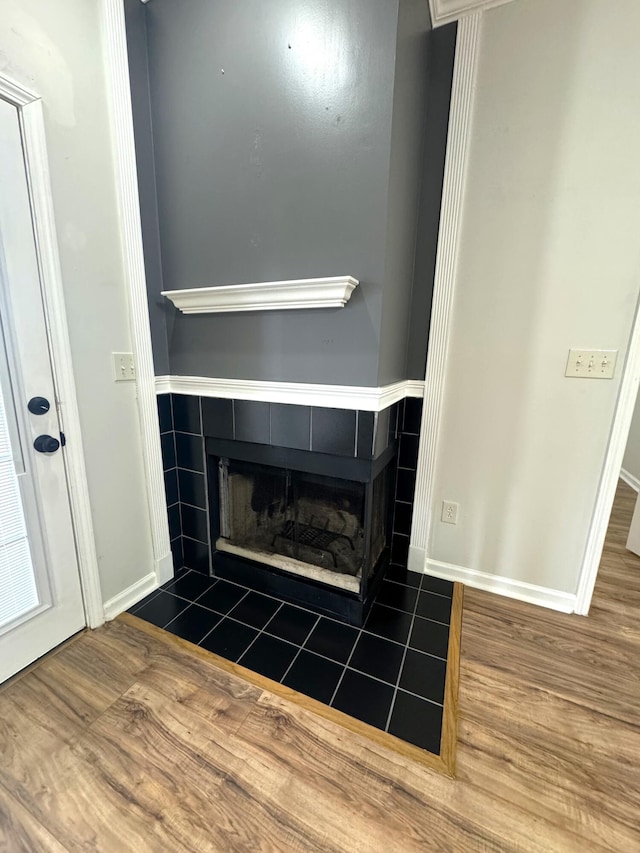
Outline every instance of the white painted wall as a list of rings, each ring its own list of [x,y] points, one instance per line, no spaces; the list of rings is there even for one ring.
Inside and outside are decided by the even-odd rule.
[[[623,466],[624,471],[636,480],[640,482],[640,394],[637,398],[628,438],[623,461]]]
[[[52,185],[71,342],[103,596],[105,602],[154,569],[134,385],[113,382],[110,352],[130,350],[129,320],[122,261],[105,88],[98,0],[0,0],[0,70],[43,96]]]
[[[483,18],[450,351],[447,365],[445,410],[435,487],[434,526],[428,557],[498,578],[523,582],[571,594],[575,592],[603,461],[640,282],[640,49],[640,4],[635,0],[519,0],[487,12]],[[615,381],[582,381],[563,377],[570,346],[620,349]],[[460,503],[458,526],[439,523],[441,499]]]

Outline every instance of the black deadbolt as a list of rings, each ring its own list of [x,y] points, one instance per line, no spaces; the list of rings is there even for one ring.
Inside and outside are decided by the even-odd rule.
[[[34,448],[41,453],[52,453],[58,450],[60,446],[60,441],[57,439],[49,435],[39,435],[34,441]]]
[[[48,412],[50,408],[50,402],[44,397],[37,396],[30,399],[28,403],[28,408],[29,412],[35,415],[42,415]]]

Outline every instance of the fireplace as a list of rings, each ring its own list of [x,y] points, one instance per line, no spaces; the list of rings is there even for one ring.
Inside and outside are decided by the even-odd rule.
[[[393,571],[406,572],[422,406],[420,398],[407,398],[380,411],[343,410],[292,404],[172,394],[159,395],[158,401],[170,537],[175,566],[225,578],[357,624],[362,619],[388,562]],[[269,508],[261,505],[266,500],[246,484],[230,498],[236,503],[221,512],[220,503],[228,500],[219,480],[230,474],[253,478],[260,470],[279,499],[266,502],[280,508],[280,522],[294,522],[286,529],[261,531],[262,543],[234,520],[233,532],[228,526],[232,512],[238,513],[239,500],[255,503],[250,512],[261,512],[265,523],[269,521]],[[339,525],[327,516],[327,509],[309,513],[309,496],[343,514]],[[354,540],[354,552],[346,557],[344,535]],[[301,534],[304,525],[315,529]]]
[[[219,522],[220,535],[214,544],[217,550],[258,561],[272,567],[328,585],[358,593],[364,578],[369,579],[387,543],[386,516],[388,481],[386,467],[370,484],[285,468],[274,467],[221,458],[218,464]]]
[[[246,401],[204,401],[203,412],[213,573],[357,624],[362,624],[389,560],[396,451],[395,429],[390,429],[389,417],[372,413],[262,404],[247,408]],[[305,421],[303,440],[292,440],[291,424]],[[277,431],[285,415],[288,429]],[[279,438],[297,447],[272,443]]]

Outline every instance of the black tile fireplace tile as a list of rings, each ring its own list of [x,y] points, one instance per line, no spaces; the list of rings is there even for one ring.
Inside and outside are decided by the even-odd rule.
[[[170,540],[174,539],[181,535],[181,529],[180,506],[178,502],[167,508]]]
[[[389,446],[390,441],[395,437],[391,435],[391,417],[395,407],[388,407],[377,414],[377,424],[375,432],[375,439],[374,456],[377,457]]]
[[[417,466],[418,454],[419,436],[403,433],[400,437],[399,458],[399,466],[403,468],[413,469],[415,470]]]
[[[160,432],[163,433],[173,431],[173,423],[171,399],[171,394],[162,394],[157,397],[157,401]]]
[[[179,536],[171,541],[170,544],[173,561],[174,572],[180,570],[183,566],[182,536]]]
[[[414,498],[416,475],[415,471],[404,469],[398,469],[397,475],[396,492],[396,500],[413,503]]]
[[[305,648],[341,663],[346,663],[350,655],[358,636],[358,630],[350,626],[322,617],[307,640]]]
[[[271,445],[304,450],[310,450],[310,438],[311,408],[306,406],[272,403],[270,408],[271,426]]]
[[[408,561],[409,545],[409,537],[395,532],[392,537],[391,554],[391,562],[397,565],[406,566]]]
[[[188,568],[208,576],[210,571],[210,561],[209,548],[206,544],[183,535],[182,539],[183,559],[184,565]]]
[[[182,529],[182,534],[187,537],[198,540],[206,544],[208,540],[208,525],[207,514],[205,510],[201,509],[183,503],[180,505]]]
[[[225,618],[201,641],[200,646],[236,663],[257,635],[259,631],[234,621],[229,618]]]
[[[410,692],[441,704],[443,703],[446,672],[446,661],[412,649],[408,647],[399,683],[399,687]]]
[[[378,728],[384,729],[386,724],[395,688],[389,685],[352,671],[347,670],[332,702],[331,706],[367,723]]]
[[[260,401],[240,400],[234,400],[234,423],[235,429],[234,436],[236,440],[262,444],[270,444],[270,424],[269,403]]]
[[[193,602],[216,583],[216,579],[192,571],[188,571],[175,579],[171,582],[165,585],[164,589],[178,596]]]
[[[233,618],[258,629],[262,629],[276,612],[280,606],[280,601],[257,592],[251,591],[237,604],[229,614]]]
[[[449,634],[449,626],[416,616],[414,622],[410,637],[409,644],[412,648],[447,659],[447,655]]]
[[[374,433],[375,413],[367,411],[359,411],[357,419],[357,454],[358,458],[371,459],[373,455]]]
[[[176,457],[174,437],[174,432],[166,432],[161,435],[161,448],[163,464],[163,470],[166,471],[176,467]]]
[[[422,398],[405,398],[403,426],[403,432],[417,435],[420,431],[422,412]]]
[[[162,628],[182,612],[190,604],[186,601],[176,597],[165,591],[161,591],[147,603],[137,609],[135,615],[144,620]]]
[[[404,655],[404,646],[371,634],[362,633],[357,642],[348,665],[350,669],[358,670],[395,686]]]
[[[230,399],[212,398],[202,398],[202,407],[203,431],[205,436],[231,440],[233,437],[233,401]]]
[[[262,633],[239,660],[238,663],[266,677],[276,681],[280,681],[290,665],[298,651],[298,647],[268,635]]]
[[[167,504],[169,506],[178,502],[179,498],[178,487],[177,469],[174,468],[168,471],[165,471],[164,476]]]
[[[202,439],[201,436],[176,432],[175,437],[177,464],[178,468],[188,469],[201,472],[204,472],[204,459]]]
[[[310,612],[289,604],[284,604],[265,628],[266,632],[298,645],[303,644],[318,619],[317,615]]]
[[[454,586],[452,582],[439,578],[433,577],[426,575],[422,575],[421,590],[428,591],[449,597],[450,599],[453,595]]]
[[[422,576],[420,573],[411,571],[404,567],[392,564],[387,569],[385,575],[385,579],[398,583],[417,588],[420,588]]]
[[[408,536],[411,531],[412,512],[413,508],[411,503],[396,502],[394,509],[393,529],[395,533],[399,533]]]
[[[177,431],[202,435],[200,411],[200,398],[196,396],[173,394],[172,399],[173,417],[174,429]]]
[[[205,479],[203,474],[182,469],[178,469],[178,475],[180,498],[181,503],[186,503],[203,509],[206,508],[205,495]]]
[[[302,649],[283,681],[285,685],[318,701],[328,704],[332,697],[343,670],[343,666]]]
[[[419,616],[444,623],[449,625],[450,620],[452,601],[447,597],[429,592],[425,591],[421,591],[419,597],[416,613]]]
[[[440,706],[399,690],[395,700],[388,731],[395,736],[437,755],[440,751],[440,738],[443,710]]]
[[[412,618],[408,613],[376,603],[374,603],[365,623],[364,630],[370,633],[405,644],[409,635]]]
[[[313,407],[312,412],[312,450],[316,452],[347,456],[355,456],[356,415],[355,411]]]
[[[397,609],[412,615],[418,594],[417,589],[390,582],[384,580],[376,597],[376,603]]]
[[[197,644],[218,624],[223,617],[207,609],[196,604],[192,604],[165,626],[166,630],[190,642]]]
[[[244,588],[220,579],[213,588],[208,591],[198,599],[198,603],[214,610],[219,613],[226,614],[244,597],[248,590]]]

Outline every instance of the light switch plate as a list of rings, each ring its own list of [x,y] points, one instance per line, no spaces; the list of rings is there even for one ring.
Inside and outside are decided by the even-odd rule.
[[[565,373],[565,377],[597,379],[613,379],[618,352],[618,350],[592,350],[570,349]]]
[[[114,370],[114,378],[116,382],[123,381],[135,381],[136,377],[135,363],[132,352],[124,353],[112,353]]]

